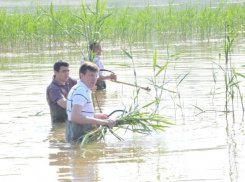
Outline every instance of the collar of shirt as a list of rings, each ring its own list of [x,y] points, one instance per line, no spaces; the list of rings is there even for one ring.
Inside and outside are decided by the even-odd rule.
[[[65,81],[65,85],[61,84],[54,78],[52,82],[53,83],[60,86],[67,86],[69,84],[69,80],[68,82],[69,78],[66,83]]]
[[[85,91],[91,93],[92,92],[83,82],[79,80],[77,83],[77,85],[85,88],[87,90]]]

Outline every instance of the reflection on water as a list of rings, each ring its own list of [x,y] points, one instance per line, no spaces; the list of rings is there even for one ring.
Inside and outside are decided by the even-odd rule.
[[[46,102],[45,93],[46,86],[50,83],[53,74],[52,67],[55,61],[61,58],[70,62],[71,77],[77,78],[80,56],[76,53],[54,53],[28,54],[17,57],[4,56],[0,57],[1,66],[0,79],[1,86],[0,99],[1,124],[0,131],[0,181],[15,181],[19,180],[34,181],[163,181],[200,181],[241,182],[245,181],[244,126],[239,99],[236,98],[235,115],[235,120],[231,113],[222,112],[224,108],[224,89],[223,74],[220,69],[214,68],[217,73],[216,95],[211,95],[209,91],[215,87],[212,78],[212,61],[218,61],[218,53],[222,52],[222,42],[211,42],[207,43],[195,42],[171,45],[171,53],[185,52],[169,65],[166,78],[167,84],[165,89],[172,90],[176,88],[175,77],[180,74],[184,74],[191,71],[187,78],[180,84],[181,101],[184,107],[182,112],[174,103],[178,104],[179,99],[171,99],[172,93],[164,92],[160,113],[177,125],[167,129],[164,133],[148,135],[131,133],[122,129],[115,132],[125,140],[120,142],[113,136],[109,134],[105,143],[92,143],[81,150],[77,145],[65,143],[65,124],[51,124],[49,110]],[[133,95],[132,87],[107,81],[107,91],[96,92],[98,103],[94,103],[97,113],[101,109],[103,113],[108,114],[117,109],[124,109],[123,104],[131,104]],[[120,52],[110,52],[109,46],[104,52],[104,58],[107,69],[112,70],[117,74],[120,81],[133,83],[133,71],[131,67],[119,66],[118,63],[131,65],[131,61]],[[145,77],[152,78],[152,59],[153,49],[142,52],[138,51],[135,61],[139,86],[150,86]],[[239,49],[234,49],[233,58],[238,73],[245,74],[242,65],[244,65],[244,45],[239,43]],[[141,91],[139,102],[143,104],[151,102],[154,96],[154,89],[150,92]],[[166,61],[166,51],[165,47],[158,46],[158,64],[163,66]],[[202,108],[206,112],[202,113],[192,105]],[[245,88],[242,81],[240,85],[242,92]]]

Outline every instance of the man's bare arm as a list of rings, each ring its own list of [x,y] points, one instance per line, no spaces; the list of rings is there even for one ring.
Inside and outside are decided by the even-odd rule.
[[[58,105],[65,109],[67,108],[67,102],[65,98],[63,98],[57,101],[57,103]]]
[[[116,80],[117,80],[117,75],[113,74],[111,74],[107,76],[100,75],[97,80],[101,80],[100,81],[109,79]]]
[[[71,113],[71,122],[74,122],[80,124],[89,124],[102,125],[106,125],[110,128],[111,128],[115,125],[115,121],[110,119],[102,120],[103,119],[98,119],[91,117],[85,116],[81,114],[82,110],[82,106],[76,104],[74,105],[73,105]]]

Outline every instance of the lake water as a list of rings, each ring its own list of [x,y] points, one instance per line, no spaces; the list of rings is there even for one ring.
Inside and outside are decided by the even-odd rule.
[[[210,39],[212,40],[176,42],[168,46],[170,54],[182,52],[178,59],[174,60],[169,64],[166,74],[166,89],[176,91],[176,77],[191,72],[179,85],[180,100],[175,94],[163,91],[160,114],[176,125],[169,128],[164,132],[150,135],[136,134],[122,129],[115,132],[125,140],[120,142],[113,136],[108,133],[105,143],[93,143],[81,149],[76,145],[65,142],[65,124],[52,124],[45,94],[46,87],[51,81],[53,74],[52,67],[55,61],[61,59],[66,60],[70,63],[71,77],[78,78],[79,63],[82,56],[75,51],[61,50],[26,53],[0,53],[0,81],[1,85],[0,100],[0,111],[1,115],[0,126],[0,181],[66,181],[99,182],[103,181],[175,182],[179,181],[232,182],[245,182],[245,136],[243,114],[239,98],[236,93],[234,114],[225,112],[225,89],[223,73],[213,62],[219,63],[219,53],[222,53],[222,62],[224,62],[223,39]],[[139,100],[141,105],[151,102],[155,94],[154,89],[146,78],[151,78],[153,74],[152,67],[153,48],[150,44],[149,47],[134,46],[133,53],[139,85],[153,89],[149,93],[141,89]],[[96,92],[102,112],[107,114],[116,109],[123,109],[123,104],[131,104],[133,93],[133,87],[107,81],[107,92]],[[120,46],[116,48],[109,44],[104,44],[103,60],[106,68],[115,72],[118,76],[119,81],[134,83],[134,77],[131,60],[124,55]],[[235,42],[231,58],[237,72],[245,75],[244,64],[245,57],[244,53],[245,47],[244,38],[239,37]],[[158,52],[158,63],[161,67],[166,63],[167,55],[166,46],[156,45]],[[244,78],[238,77],[242,94],[245,89]],[[212,71],[217,75],[217,84],[213,80]],[[215,88],[215,96],[209,93]],[[203,114],[194,105],[205,111]],[[176,104],[184,106],[182,110]],[[160,75],[159,80],[163,80],[163,75]],[[98,113],[100,109],[95,105]],[[130,65],[129,67],[118,64]]]

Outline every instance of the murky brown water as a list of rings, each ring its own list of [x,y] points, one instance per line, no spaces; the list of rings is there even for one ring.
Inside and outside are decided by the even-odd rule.
[[[191,71],[187,78],[180,84],[181,102],[184,106],[183,113],[177,106],[179,98],[171,99],[174,95],[164,91],[160,114],[177,125],[162,133],[149,135],[133,134],[129,131],[119,130],[117,133],[126,140],[119,142],[114,136],[108,135],[105,143],[93,143],[81,150],[79,147],[65,142],[65,124],[51,124],[49,111],[45,96],[45,89],[50,82],[53,74],[52,67],[55,61],[61,58],[70,62],[71,77],[78,78],[78,71],[80,56],[76,53],[62,53],[50,52],[35,54],[8,54],[2,53],[0,59],[1,66],[0,79],[1,86],[0,99],[0,111],[1,115],[0,126],[0,181],[93,181],[97,182],[102,181],[174,181],[243,182],[245,178],[245,151],[244,143],[245,139],[244,124],[242,117],[241,105],[235,99],[235,120],[230,113],[224,113],[224,85],[222,72],[214,65],[217,75],[216,96],[209,95],[214,86],[212,78],[212,61],[218,62],[218,54],[223,53],[222,40],[211,40],[210,43],[204,42],[183,42],[170,45],[170,53],[186,51],[170,64],[167,71],[166,81],[170,81],[165,88],[172,90],[176,90],[175,76]],[[97,94],[102,111],[107,114],[116,109],[123,109],[123,104],[130,104],[132,100],[133,87],[108,82],[107,93],[101,92]],[[104,61],[107,69],[112,70],[118,74],[118,80],[133,83],[133,68],[115,65],[119,63],[131,65],[131,60],[124,56],[121,50],[111,52],[109,47],[104,47]],[[153,50],[134,49],[136,69],[138,78],[138,84],[142,86],[150,86],[146,78],[152,76],[152,60]],[[244,46],[242,39],[234,50],[232,59],[236,66],[238,72],[245,75],[244,64]],[[141,90],[140,103],[144,104],[153,100],[154,90],[149,93]],[[163,65],[166,61],[166,48],[158,46],[158,64]],[[197,105],[207,112],[198,115],[199,111],[192,105]],[[242,92],[244,92],[244,79],[239,78]]]
[[[65,142],[65,124],[52,124],[45,96],[46,87],[50,83],[53,74],[52,67],[54,62],[59,59],[67,60],[70,64],[71,76],[78,79],[78,68],[81,55],[64,50],[57,50],[52,52],[30,53],[0,53],[0,164],[0,181],[71,181],[94,182],[122,181],[157,182],[195,181],[220,182],[245,182],[245,136],[243,114],[239,99],[235,97],[235,114],[222,112],[226,106],[224,96],[225,88],[222,71],[211,61],[218,63],[218,54],[223,52],[223,40],[212,40],[203,42],[195,41],[178,42],[170,45],[170,55],[179,52],[184,52],[178,58],[170,63],[166,73],[166,89],[176,91],[176,77],[191,72],[180,85],[179,90],[181,96],[179,100],[176,94],[164,91],[160,114],[177,125],[167,129],[164,133],[153,133],[152,135],[134,134],[130,131],[118,130],[117,134],[125,139],[120,142],[113,136],[108,133],[106,143],[93,143],[82,149],[75,145]],[[152,66],[153,49],[151,45],[149,49],[138,47],[133,49],[138,80],[138,84],[145,87],[150,86],[152,91],[148,93],[142,90],[139,99],[140,104],[150,103],[154,98],[154,90],[147,78],[153,77]],[[123,109],[123,104],[131,105],[133,94],[133,87],[107,82],[107,92],[97,92],[100,106],[103,112],[107,114],[116,109]],[[124,55],[120,47],[115,48],[109,45],[104,47],[104,61],[106,68],[115,72],[118,76],[118,80],[130,83],[134,83],[132,67],[124,67],[117,64],[132,65],[130,60]],[[245,52],[244,38],[236,41],[231,59],[235,65],[236,71],[244,75]],[[30,6],[30,0],[14,1],[0,1],[0,6],[10,10],[20,6],[28,8],[33,6],[38,1],[34,1]],[[138,1],[120,1],[114,0],[107,3],[111,6],[140,6]],[[158,46],[158,64],[162,67],[166,62],[166,47]],[[160,0],[154,1],[141,1],[141,7],[146,4],[162,6],[166,2]],[[71,4],[69,1],[53,1],[54,5]],[[245,87],[243,78],[239,77],[241,90],[244,94]],[[217,75],[217,84],[214,83],[212,75],[212,67]],[[206,112],[201,114],[194,106],[198,106]],[[37,3],[50,5],[50,1],[45,0]],[[72,5],[80,4],[80,0],[74,0]],[[215,86],[215,96],[209,93]],[[175,3],[185,3],[185,0],[176,0]],[[161,74],[159,81],[164,78]],[[183,110],[178,107],[181,103]],[[242,2],[238,0],[228,2]],[[195,0],[204,4],[204,1]],[[211,0],[205,0],[206,4]],[[99,111],[97,104],[95,109]]]

